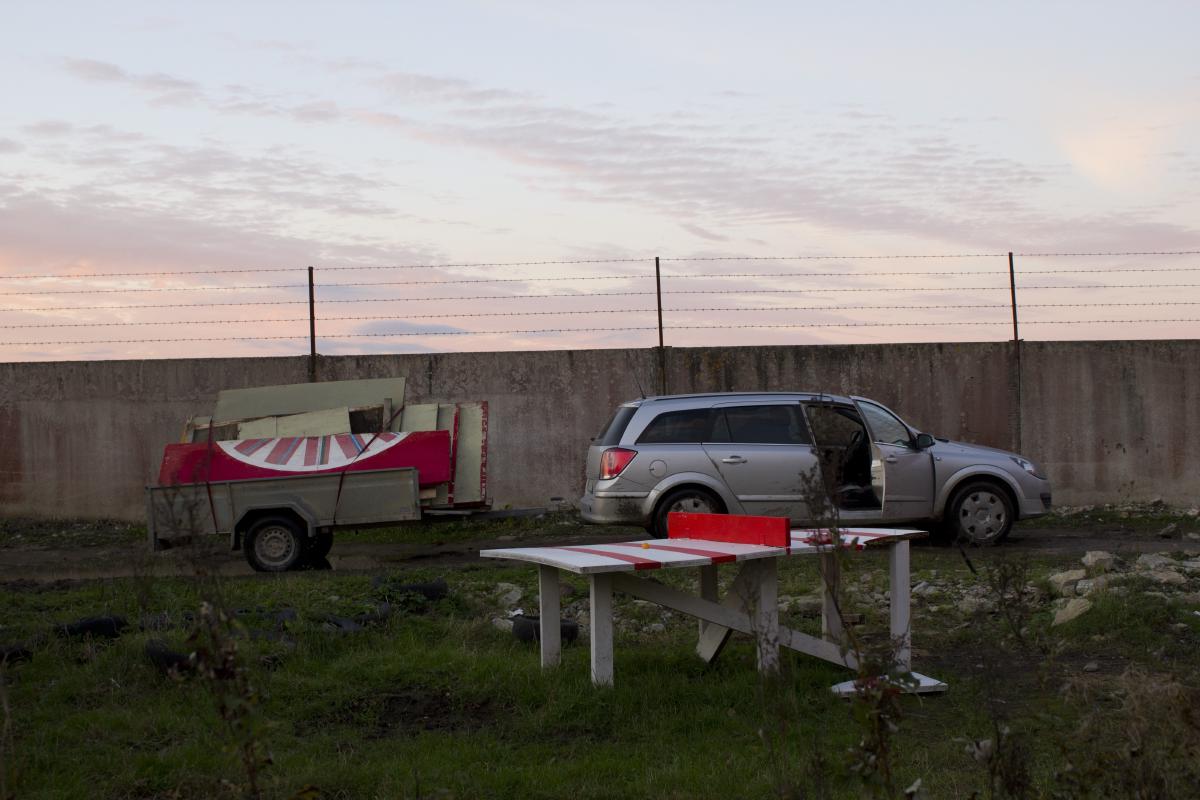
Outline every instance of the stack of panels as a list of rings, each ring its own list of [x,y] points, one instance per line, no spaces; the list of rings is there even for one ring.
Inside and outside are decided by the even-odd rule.
[[[450,456],[452,480],[431,492],[423,489],[421,499],[433,507],[479,507],[487,505],[486,481],[488,404],[484,401],[453,404],[419,404],[404,407],[399,427],[401,432],[412,432],[440,430],[450,432]]]
[[[213,415],[189,419],[181,441],[185,446],[169,445],[160,472],[160,483],[166,485],[253,476],[347,469],[375,469],[412,465],[420,470],[421,504],[433,508],[487,507],[487,402],[404,404],[405,378],[387,378],[231,389],[220,392]],[[380,459],[382,444],[397,445],[404,438],[408,443]],[[364,446],[351,453],[343,450],[359,441]],[[401,464],[408,457],[413,463]]]

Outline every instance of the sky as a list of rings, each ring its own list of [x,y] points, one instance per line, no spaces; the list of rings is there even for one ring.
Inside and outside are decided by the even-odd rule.
[[[1002,340],[1012,337],[1008,253],[1013,250],[1022,339],[1195,338],[1200,321],[1200,5],[1186,2],[888,3],[294,2],[5,3],[0,57],[0,361],[307,354],[307,267],[314,267],[318,349],[322,354],[643,346],[657,345],[655,258],[659,256],[666,345]]]

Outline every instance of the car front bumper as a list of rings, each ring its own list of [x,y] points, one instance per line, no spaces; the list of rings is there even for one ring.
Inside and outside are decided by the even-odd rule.
[[[1045,515],[1050,511],[1052,504],[1052,495],[1049,481],[1041,478],[1033,478],[1030,486],[1031,478],[1026,478],[1021,487],[1023,493],[1019,500],[1018,518],[1023,519]]]

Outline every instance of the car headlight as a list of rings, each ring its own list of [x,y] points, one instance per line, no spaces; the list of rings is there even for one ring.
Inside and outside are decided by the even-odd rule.
[[[1045,480],[1046,476],[1042,472],[1040,468],[1033,462],[1024,458],[1016,456],[1011,456],[1012,460],[1019,466],[1034,477]]]

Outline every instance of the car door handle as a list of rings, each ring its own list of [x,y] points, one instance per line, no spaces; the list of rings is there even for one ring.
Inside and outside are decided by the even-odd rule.
[[[728,456],[722,459],[722,462],[728,464],[739,464],[746,463],[747,459],[743,457],[734,455],[735,456]]]
[[[884,459],[888,463],[897,463],[898,460],[896,456],[889,456]]]

